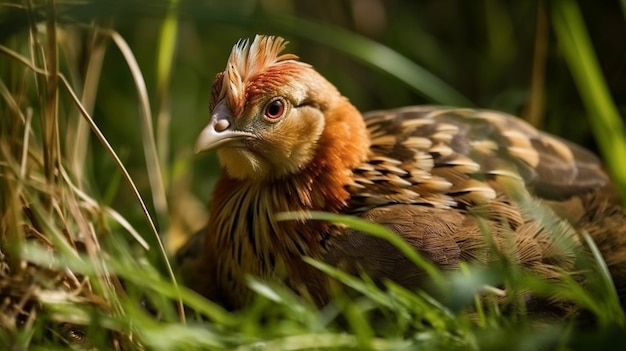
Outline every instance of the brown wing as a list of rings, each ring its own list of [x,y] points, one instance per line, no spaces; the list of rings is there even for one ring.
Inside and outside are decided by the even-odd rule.
[[[372,143],[370,160],[355,170],[354,185],[349,189],[354,194],[352,208],[356,211],[391,203],[408,203],[428,205],[441,208],[464,207],[478,202],[495,199],[499,191],[497,181],[503,177],[522,181],[531,194],[546,199],[561,200],[599,188],[606,184],[608,179],[597,157],[583,148],[539,131],[519,119],[504,113],[484,110],[421,106],[393,110],[370,112],[365,117]]]
[[[577,220],[585,213],[579,196],[589,194],[607,184],[608,179],[596,157],[585,149],[539,131],[513,116],[493,111],[424,106],[374,112],[365,115],[372,142],[370,160],[355,170],[353,183],[349,187],[352,195],[350,212],[386,226],[402,237],[425,257],[444,269],[455,268],[460,261],[489,262],[495,254],[484,238],[490,234],[500,252],[546,278],[557,278],[561,269],[570,270],[574,267],[578,245],[575,229],[557,216],[548,217],[550,223],[539,221],[508,198],[501,180],[511,180],[528,190],[528,194],[543,199],[558,212],[566,213],[567,209],[558,209],[557,205],[568,201],[579,205]],[[424,273],[389,243],[356,231],[349,231],[335,238],[324,260],[355,273],[362,269],[378,281],[390,279],[409,287],[418,287],[423,283]]]
[[[497,258],[501,254],[548,279],[554,279],[560,276],[562,270],[572,270],[576,260],[576,247],[575,236],[571,228],[563,222],[553,223],[560,226],[558,233],[549,233],[539,222],[526,219],[516,206],[502,201],[481,205],[483,211],[505,215],[507,220],[482,218],[480,221],[476,216],[466,214],[459,211],[414,205],[400,204],[378,207],[363,213],[364,218],[384,225],[399,235],[425,258],[434,263],[445,271],[457,268],[460,261],[486,263]],[[427,277],[422,269],[413,264],[397,249],[387,241],[356,231],[349,230],[343,235],[333,239],[331,248],[324,258],[327,263],[338,266],[354,274],[364,271],[377,282],[390,280],[409,288],[423,288]],[[491,242],[496,246],[498,252],[494,252]],[[492,240],[485,240],[488,234]]]

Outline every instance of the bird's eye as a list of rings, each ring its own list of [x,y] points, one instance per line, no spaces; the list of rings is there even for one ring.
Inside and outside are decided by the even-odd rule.
[[[279,99],[278,99],[271,102],[266,106],[264,114],[268,119],[273,120],[280,118],[283,115],[285,108],[283,101]]]

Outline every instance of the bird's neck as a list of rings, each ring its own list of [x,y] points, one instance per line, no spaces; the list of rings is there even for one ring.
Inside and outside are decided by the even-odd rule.
[[[318,211],[339,212],[347,205],[350,195],[346,188],[352,178],[352,170],[366,159],[369,151],[369,140],[361,114],[343,98],[341,104],[328,111],[325,128],[318,141],[314,158],[297,173],[278,179],[259,181],[232,179],[225,171],[215,187],[207,245],[214,249],[216,255],[223,255],[225,260],[232,260],[231,264],[250,274],[266,275],[267,272],[276,270],[277,261],[294,256],[319,256],[323,250],[320,243],[330,230],[330,225],[320,221],[277,221],[276,214],[283,212]]]

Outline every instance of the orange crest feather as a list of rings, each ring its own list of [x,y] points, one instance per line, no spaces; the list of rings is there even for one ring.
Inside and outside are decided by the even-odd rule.
[[[248,39],[238,41],[233,48],[227,62],[226,68],[223,74],[223,79],[219,93],[216,102],[227,97],[229,106],[234,110],[239,110],[244,101],[245,97],[246,85],[261,73],[271,67],[281,63],[293,61],[299,58],[293,54],[285,54],[279,55],[289,42],[282,38],[273,36],[256,35],[254,39],[251,43]]]

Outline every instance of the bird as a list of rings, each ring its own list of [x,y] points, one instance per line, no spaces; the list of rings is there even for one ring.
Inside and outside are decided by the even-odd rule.
[[[462,262],[487,264],[502,255],[542,278],[556,281],[565,272],[574,272],[581,253],[586,251],[581,232],[589,234],[602,254],[620,295],[626,292],[626,215],[614,186],[597,156],[581,146],[538,130],[513,115],[486,109],[422,105],[361,113],[332,83],[293,53],[283,53],[288,41],[278,36],[257,35],[252,39],[239,40],[233,47],[224,70],[216,75],[211,91],[209,124],[198,135],[195,147],[197,154],[216,150],[222,172],[213,190],[208,224],[184,245],[176,255],[185,284],[205,297],[229,309],[245,308],[256,298],[246,279],[253,277],[285,286],[320,307],[333,301],[333,280],[302,258],[308,257],[357,275],[365,273],[376,283],[391,281],[410,289],[421,289],[428,278],[423,269],[412,263],[397,247],[382,239],[343,225],[306,217],[306,213],[317,211],[353,216],[383,225],[423,257],[445,272],[456,270]],[[280,213],[302,213],[293,220],[280,220]]]

